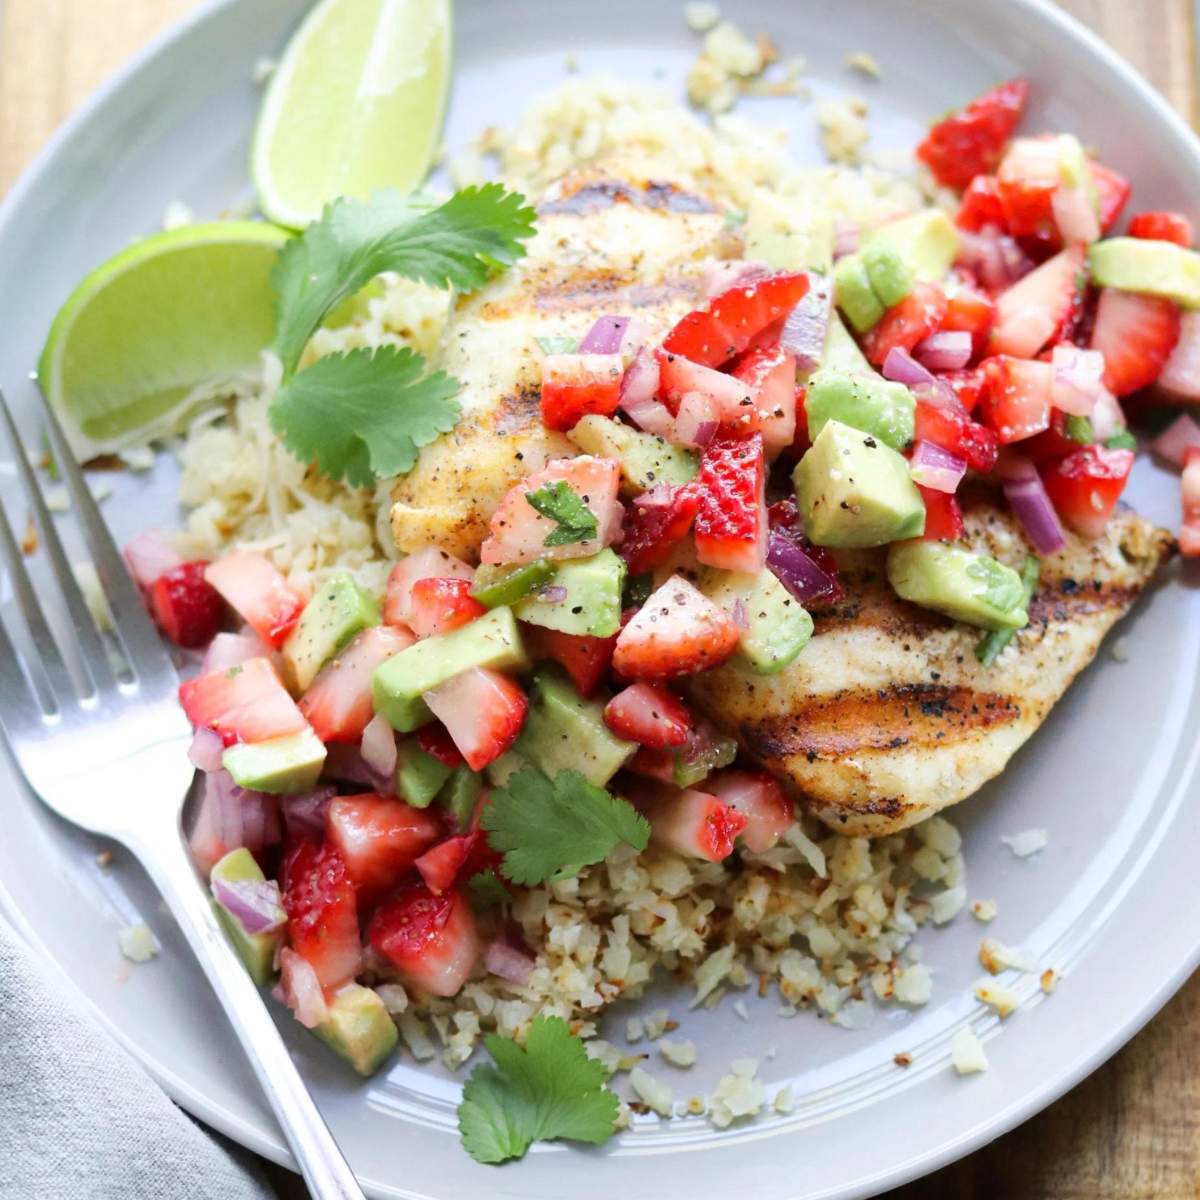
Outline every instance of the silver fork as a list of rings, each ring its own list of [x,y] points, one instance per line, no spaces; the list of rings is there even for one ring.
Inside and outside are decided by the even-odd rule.
[[[181,822],[183,803],[194,774],[186,754],[191,732],[176,698],[179,679],[52,412],[45,406],[51,446],[113,616],[113,632],[128,668],[118,670],[94,623],[27,458],[8,405],[0,391],[0,414],[72,631],[83,679],[74,678],[28,573],[9,520],[0,506],[0,559],[9,575],[34,653],[20,654],[6,626],[0,621],[0,724],[30,788],[61,818],[121,842],[139,859],[166,901],[221,1002],[270,1103],[313,1195],[320,1200],[364,1200],[364,1195],[298,1073],[260,995],[221,930],[184,846]]]

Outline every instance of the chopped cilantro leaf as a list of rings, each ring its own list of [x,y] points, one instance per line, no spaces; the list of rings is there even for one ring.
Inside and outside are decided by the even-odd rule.
[[[493,869],[477,872],[468,879],[467,886],[476,907],[480,909],[489,909],[505,904],[512,898],[510,893]]]
[[[976,645],[975,652],[983,666],[990,667],[1015,635],[1016,631],[1011,629],[989,631]],[[1034,556],[1029,556],[1024,563],[1021,574],[1023,596],[1022,607],[1028,609],[1036,591],[1040,575],[1040,560]]]
[[[1105,440],[1104,446],[1109,449],[1127,449],[1136,451],[1138,447],[1136,439],[1128,430],[1122,430]]]
[[[575,490],[563,480],[556,480],[526,494],[525,499],[540,514],[557,522],[557,527],[548,534],[544,541],[546,548],[578,543],[596,537],[598,526],[597,519]]]
[[[465,1149],[478,1162],[492,1164],[523,1156],[533,1141],[562,1138],[598,1144],[611,1138],[618,1111],[618,1097],[605,1087],[606,1073],[603,1064],[588,1057],[582,1041],[571,1034],[560,1017],[537,1017],[531,1025],[523,1048],[510,1038],[490,1033],[484,1042],[495,1063],[477,1065],[466,1084],[458,1111],[459,1127]]]
[[[1083,445],[1093,444],[1095,440],[1092,423],[1088,417],[1074,414],[1070,414],[1066,417],[1064,425],[1066,436],[1071,440]]]
[[[535,767],[523,767],[501,788],[495,789],[480,819],[491,847],[504,855],[501,873],[512,882],[528,886],[571,877],[583,867],[603,860],[622,841],[640,851],[648,844],[650,826],[630,803],[587,781],[577,770],[560,771],[552,781]]]
[[[534,339],[545,355],[575,353],[579,343],[579,339],[567,336],[539,336]]]

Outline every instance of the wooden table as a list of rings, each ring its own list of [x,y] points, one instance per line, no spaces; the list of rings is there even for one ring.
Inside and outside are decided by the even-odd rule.
[[[954,1166],[891,1194],[893,1200],[1189,1200],[1200,1200],[1200,978],[1199,974],[1129,1046],[1066,1097],[1016,1131]],[[4,192],[62,119],[114,69],[145,42],[194,7],[197,0],[0,0],[0,193]],[[1064,6],[1103,35],[1157,86],[1186,117],[1197,121],[1196,46],[1192,0],[1064,0]],[[271,1175],[281,1197],[299,1200],[306,1194],[296,1177],[271,1167]]]

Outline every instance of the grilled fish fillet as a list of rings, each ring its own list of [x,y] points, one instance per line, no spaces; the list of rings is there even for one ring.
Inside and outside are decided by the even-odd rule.
[[[714,259],[739,256],[741,247],[727,230],[723,212],[702,197],[616,164],[579,170],[555,185],[538,204],[538,231],[528,244],[526,256],[501,279],[459,302],[447,330],[443,368],[460,380],[463,417],[455,430],[423,449],[414,468],[393,491],[392,529],[399,550],[411,552],[433,543],[474,562],[492,514],[509,487],[550,460],[578,452],[565,436],[542,428],[539,409],[540,351],[535,337],[584,336],[598,316],[635,315],[655,340],[704,298]]]
[[[846,599],[825,611],[814,611],[815,635],[795,662],[777,676],[753,676],[729,665],[691,680],[688,689],[693,703],[740,743],[744,751],[791,786],[799,802],[836,831],[862,837],[894,833],[966,798],[1002,770],[1010,757],[1040,725],[1079,671],[1092,660],[1106,632],[1127,611],[1174,548],[1170,535],[1123,509],[1113,517],[1103,538],[1089,543],[1070,535],[1063,551],[1043,558],[1040,586],[1030,609],[1030,622],[990,668],[980,664],[974,651],[980,632],[899,600],[887,583],[884,550],[839,554]],[[965,496],[968,542],[1018,569],[1030,551],[1012,514],[986,490]]]

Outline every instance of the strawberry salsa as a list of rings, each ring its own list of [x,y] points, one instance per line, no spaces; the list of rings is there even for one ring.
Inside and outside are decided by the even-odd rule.
[[[311,596],[301,595],[265,556],[238,550],[210,563],[186,562],[155,532],[134,539],[125,554],[158,625],[177,645],[205,650],[199,673],[180,688],[204,785],[189,843],[227,931],[258,983],[271,983],[296,1017],[366,1075],[395,1047],[397,1030],[374,985],[396,982],[418,997],[450,997],[481,972],[523,985],[536,963],[506,912],[517,890],[568,878],[625,844],[641,851],[649,842],[706,862],[771,848],[794,821],[793,802],[774,778],[737,760],[737,746],[687,703],[687,678],[723,666],[764,676],[784,670],[803,652],[814,628],[810,612],[839,600],[838,551],[882,547],[897,595],[980,630],[979,657],[989,665],[1026,623],[1040,556],[1104,532],[1136,457],[1121,400],[1149,390],[1183,404],[1200,401],[1200,263],[1185,216],[1143,211],[1112,235],[1131,185],[1066,134],[1016,136],[1029,87],[1014,79],[937,123],[916,151],[939,185],[960,193],[954,214],[936,207],[884,224],[820,265],[761,260],[723,263],[709,299],[658,339],[621,314],[601,318],[578,344],[542,346],[541,418],[580,450],[516,482],[494,513],[476,565],[430,546],[393,567],[382,604],[346,573],[331,574]],[[1001,487],[1033,550],[1021,573],[967,547],[958,491],[969,476]],[[1155,441],[1156,452],[1183,470],[1183,553],[1200,556],[1200,425],[1183,415]]]

